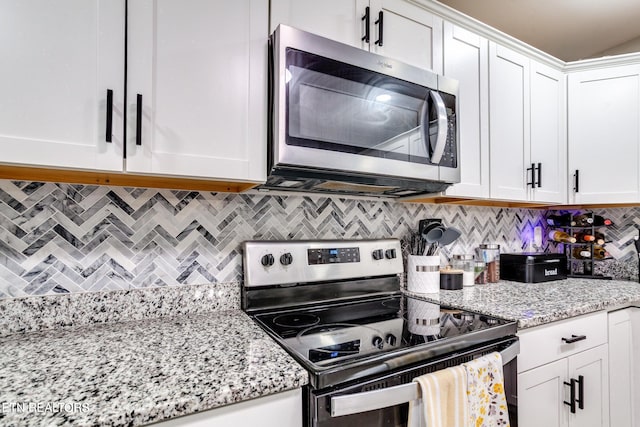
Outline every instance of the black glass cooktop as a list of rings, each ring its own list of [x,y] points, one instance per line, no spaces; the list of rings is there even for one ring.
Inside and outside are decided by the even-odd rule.
[[[515,323],[490,316],[449,307],[403,295],[315,308],[306,308],[259,314],[255,316],[259,324],[270,333],[299,360],[318,367],[336,366],[365,358],[402,351],[406,349],[451,341],[479,342],[484,339],[515,333]]]

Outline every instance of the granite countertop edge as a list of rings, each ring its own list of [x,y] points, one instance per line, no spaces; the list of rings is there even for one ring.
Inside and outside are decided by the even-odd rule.
[[[605,281],[594,279],[567,279],[536,284],[504,281],[492,284],[478,285],[460,290],[442,290],[438,293],[428,294],[418,294],[406,291],[408,295],[421,299],[450,306],[449,307],[477,312],[516,322],[518,330],[522,330],[599,311],[620,309],[637,305],[640,301],[640,284],[633,282],[611,280]]]
[[[23,402],[72,402],[87,403],[89,410],[69,413],[24,413],[0,411],[0,425],[87,425],[138,426],[201,412],[301,387],[308,383],[308,373],[239,308],[208,313],[109,323],[11,335],[0,339],[3,351],[0,355],[0,389],[4,390],[0,403]]]

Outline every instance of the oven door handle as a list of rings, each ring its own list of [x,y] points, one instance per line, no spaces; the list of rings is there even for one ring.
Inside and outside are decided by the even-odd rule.
[[[432,164],[440,164],[443,156],[447,141],[448,131],[448,118],[446,108],[444,101],[438,92],[434,91],[430,91],[430,96],[435,108],[437,116],[436,122],[437,124],[437,131],[435,141],[431,140],[431,129],[430,131],[431,124],[429,121],[429,108],[425,107],[427,112],[423,111],[423,117],[422,128],[424,143],[427,148],[427,152],[430,153],[430,160]],[[428,105],[427,101],[424,106]]]
[[[334,417],[352,415],[368,411],[376,410],[409,402],[420,398],[419,384],[412,382],[400,385],[377,390],[331,397],[331,416]],[[511,345],[500,352],[503,364],[504,365],[512,361],[518,355],[520,347],[518,340]]]

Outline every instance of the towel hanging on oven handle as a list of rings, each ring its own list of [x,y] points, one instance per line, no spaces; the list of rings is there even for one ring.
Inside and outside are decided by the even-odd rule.
[[[368,411],[376,410],[409,402],[420,398],[419,384],[412,382],[397,386],[353,394],[331,397],[331,416],[333,417],[357,414]],[[517,341],[500,352],[502,358],[503,364],[507,364],[515,358],[519,352],[519,341]]]

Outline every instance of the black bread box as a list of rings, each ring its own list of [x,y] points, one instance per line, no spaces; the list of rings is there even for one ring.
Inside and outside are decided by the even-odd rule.
[[[508,280],[529,283],[535,283],[566,279],[567,275],[567,260],[566,256],[562,254],[546,253],[509,253],[500,255],[500,278],[503,280]]]

